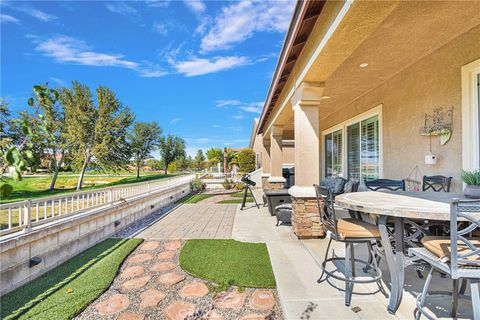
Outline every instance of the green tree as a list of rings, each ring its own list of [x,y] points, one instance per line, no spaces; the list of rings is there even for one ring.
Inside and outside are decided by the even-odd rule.
[[[173,135],[169,135],[160,139],[160,154],[164,163],[165,173],[166,175],[168,172],[168,165],[181,157],[185,157],[185,141],[181,138]]]
[[[60,95],[60,99],[64,107],[65,112],[66,134],[67,141],[73,146],[73,157],[76,163],[81,166],[80,173],[77,185],[77,190],[81,189],[85,172],[93,158],[97,166],[103,169],[115,169],[125,165],[131,157],[127,136],[128,130],[134,119],[133,113],[126,107],[122,105],[113,92],[109,88],[101,86],[96,90],[96,97],[97,105],[94,104],[91,92],[88,87],[77,82],[73,82],[72,88],[63,89]]]
[[[64,108],[56,102],[59,100],[59,92],[53,89],[49,89],[47,85],[34,85],[35,100],[38,101],[40,111],[43,115],[45,124],[46,131],[43,136],[43,143],[48,152],[50,167],[53,173],[49,190],[53,190],[58,176],[59,171],[64,162],[66,155],[68,152],[68,145],[65,132],[66,129]],[[34,103],[30,98],[29,103]]]
[[[137,175],[137,180],[140,176],[140,168],[143,163],[147,158],[151,157],[151,153],[158,147],[161,136],[162,131],[157,122],[136,122],[134,125],[132,130],[129,135],[130,146],[133,157],[135,163]]]
[[[148,159],[146,162],[146,166],[150,167],[152,170],[156,171],[160,170],[164,168],[163,162],[161,160],[155,159]]]
[[[239,152],[237,157],[238,159],[238,163],[240,171],[243,172],[247,173],[251,172],[255,170],[255,152],[251,149],[244,149]]]
[[[192,156],[182,156],[175,160],[176,169],[180,171],[185,171],[189,169],[192,165],[193,159],[190,157]]]
[[[238,167],[237,153],[230,148],[224,148],[224,156],[223,154],[224,160],[224,172],[226,173],[233,165],[237,165]]]
[[[211,167],[219,163],[222,163],[223,161],[223,151],[219,148],[211,148],[206,151],[206,155],[209,163],[210,168]]]
[[[206,158],[205,157],[202,150],[200,148],[197,152],[197,153],[194,160],[194,166],[195,170],[200,171],[204,168]]]

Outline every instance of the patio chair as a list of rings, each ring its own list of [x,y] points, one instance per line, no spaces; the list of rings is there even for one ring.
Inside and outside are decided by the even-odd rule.
[[[452,177],[448,177],[440,175],[437,175],[433,176],[423,176],[422,191],[427,191],[431,189],[435,192],[439,192],[442,191],[446,192],[450,192],[450,188]]]
[[[344,193],[345,189],[345,185],[347,184],[348,180],[341,177],[332,176],[324,179],[320,181],[320,186],[321,186],[328,189],[332,191],[333,195],[334,199],[336,195]],[[357,188],[358,190],[358,186],[357,184]]]
[[[337,220],[334,205],[333,193],[331,189],[314,185],[316,193],[317,202],[322,223],[325,230],[330,236],[325,255],[324,260],[321,265],[322,272],[320,277],[317,282],[321,282],[329,277],[345,282],[345,305],[350,307],[353,289],[355,283],[368,283],[377,282],[381,291],[383,292],[380,281],[382,273],[377,263],[376,254],[373,246],[380,237],[379,231],[377,227],[364,221],[353,218],[341,219]],[[355,258],[355,254],[354,249],[356,244],[366,244],[370,255],[374,257],[370,266],[369,262]],[[328,258],[330,248],[332,240],[345,243],[345,257],[340,257],[333,255],[332,258]],[[345,267],[345,277],[337,275],[335,271],[331,271],[327,270],[327,264],[332,263],[343,259]],[[374,274],[370,273],[371,278],[360,278],[356,276],[356,264],[364,264],[363,272],[368,274],[368,270],[372,269]],[[328,275],[323,279],[324,274]]]
[[[466,298],[465,293],[466,286],[464,281],[459,291],[459,280],[467,280],[470,282],[474,319],[480,320],[480,238],[471,238],[467,237],[476,229],[480,229],[480,219],[477,218],[480,211],[480,200],[462,200],[454,199],[451,204],[451,220],[450,224],[451,232],[450,237],[440,237],[436,236],[426,237],[422,239],[423,248],[410,248],[409,253],[415,257],[419,258],[427,262],[431,267],[422,292],[417,298],[415,314],[417,320],[423,315],[430,319],[436,319],[435,315],[430,312],[425,308],[426,300],[427,296],[444,295],[452,296],[452,309],[451,316],[455,319],[458,309],[458,301],[459,297]],[[435,271],[448,275],[453,279],[453,288],[452,292],[430,292],[428,291],[434,270]],[[458,224],[459,219],[466,220],[467,224]]]
[[[373,191],[385,190],[396,191],[405,191],[405,181],[403,180],[381,179],[378,179],[374,180],[369,180],[371,181],[364,180],[367,188]]]

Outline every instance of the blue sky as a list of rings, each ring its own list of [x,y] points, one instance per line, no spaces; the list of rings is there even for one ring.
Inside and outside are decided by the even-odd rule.
[[[94,88],[101,84],[113,88],[121,101],[135,112],[137,121],[158,121],[165,132],[180,135],[186,140],[189,154],[194,154],[198,148],[247,146],[254,118],[259,116],[294,6],[294,1],[154,1],[31,1],[1,1],[1,94],[16,112],[25,108],[33,84],[49,82],[50,86],[65,86],[77,80]]]

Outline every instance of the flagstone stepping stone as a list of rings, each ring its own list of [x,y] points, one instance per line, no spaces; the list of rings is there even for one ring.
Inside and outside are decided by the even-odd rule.
[[[160,262],[162,263],[158,263],[152,266],[151,269],[153,271],[160,272],[164,272],[169,271],[175,268],[175,264],[172,262]]]
[[[109,298],[97,304],[96,307],[97,310],[100,315],[109,315],[113,314],[118,313],[128,308],[130,302],[127,296],[122,294],[114,294]]]
[[[158,259],[161,260],[169,260],[173,258],[175,256],[176,252],[177,251],[163,251],[165,252],[161,252],[158,256]]]
[[[139,250],[142,251],[152,251],[159,247],[160,243],[157,241],[147,241],[140,246]]]
[[[143,274],[144,272],[145,271],[143,266],[131,266],[133,267],[128,267],[124,269],[120,276],[122,278],[130,278],[138,276]]]
[[[153,257],[151,254],[147,253],[140,253],[142,254],[137,254],[129,258],[128,261],[130,263],[140,263],[151,260]]]
[[[264,311],[273,309],[276,303],[275,298],[271,290],[255,290],[252,295],[250,299],[250,305],[253,309],[258,310]]]
[[[204,283],[200,282],[194,282],[192,283],[186,284],[179,292],[180,296],[185,297],[183,298],[192,297],[202,297],[208,294],[209,290],[207,286]]]
[[[169,286],[173,285],[182,281],[185,279],[185,276],[181,274],[173,272],[169,273],[163,274],[159,276],[158,281],[161,285],[162,284]]]
[[[168,305],[164,311],[165,315],[168,320],[183,320],[186,318],[191,317],[194,315],[195,309],[196,308],[194,304],[181,301],[176,301]]]
[[[141,302],[140,303],[140,308],[144,308],[155,307],[159,304],[159,302],[163,300],[166,296],[164,293],[158,290],[152,288],[147,290],[140,295]]]
[[[136,313],[128,312],[124,312],[126,313],[122,313],[117,319],[118,320],[144,320],[145,316],[146,315]]]
[[[245,301],[246,297],[246,293],[241,293],[232,291],[230,292],[222,292],[216,295],[214,299],[214,304],[221,308],[240,309],[244,306]]]
[[[182,245],[181,241],[177,240],[173,241],[170,241],[165,243],[165,250],[170,251],[179,249]]]
[[[224,320],[224,317],[218,313],[214,310],[211,310],[205,315],[200,318],[200,320]]]
[[[266,318],[266,316],[265,315],[253,314],[248,314],[238,319],[241,320],[265,320]]]
[[[150,281],[152,276],[151,275],[147,275],[142,277],[132,279],[127,281],[122,284],[122,289],[127,292],[137,290],[143,287]]]

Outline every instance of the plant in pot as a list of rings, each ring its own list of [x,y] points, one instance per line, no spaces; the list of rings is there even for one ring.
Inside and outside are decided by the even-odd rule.
[[[480,199],[480,169],[476,170],[470,171],[462,171],[461,175],[460,175],[462,180],[466,185],[464,189],[464,194],[467,198]]]

